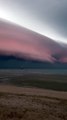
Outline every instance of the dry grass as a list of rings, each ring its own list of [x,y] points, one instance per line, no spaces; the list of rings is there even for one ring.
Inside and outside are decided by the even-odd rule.
[[[15,94],[1,93],[0,96],[0,120],[67,120],[67,100],[49,97],[30,95],[21,95]]]

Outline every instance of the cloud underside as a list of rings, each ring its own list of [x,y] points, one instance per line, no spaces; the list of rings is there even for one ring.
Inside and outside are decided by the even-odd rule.
[[[65,45],[64,45],[57,43],[50,39],[44,36],[38,34],[34,32],[27,29],[21,27],[1,20],[0,23],[0,54],[4,54],[17,56],[23,58],[21,57],[25,57],[29,59],[32,59],[44,61],[55,62],[57,61],[62,62],[66,62],[67,64],[67,46]]]

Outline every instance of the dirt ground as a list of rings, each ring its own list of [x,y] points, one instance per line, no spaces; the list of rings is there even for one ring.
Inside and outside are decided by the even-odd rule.
[[[44,90],[28,88],[21,88],[23,89],[17,87],[17,88],[13,86],[9,87],[5,86],[0,86],[0,120],[67,120],[67,92],[64,94],[64,91],[63,93],[62,91],[60,95],[60,92],[56,92],[54,91],[49,93],[49,91],[48,90]],[[62,96],[63,94],[65,95],[63,96]],[[25,93],[24,91],[25,89]],[[19,93],[20,91],[20,95]],[[37,93],[38,91],[38,95]],[[66,98],[65,96],[66,94]]]

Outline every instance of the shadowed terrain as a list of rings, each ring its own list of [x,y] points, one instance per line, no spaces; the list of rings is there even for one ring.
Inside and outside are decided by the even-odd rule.
[[[59,74],[55,72],[52,70],[53,71],[49,70],[51,71],[47,70],[43,70],[41,71],[35,70],[37,71],[33,70],[10,70],[4,71],[6,70],[1,70],[0,73],[0,85],[11,85],[19,87],[31,87],[36,88],[49,89],[59,91],[67,91],[67,76],[66,72],[65,74],[66,70],[64,71],[60,71]],[[55,73],[52,73],[53,72]]]
[[[17,70],[12,70],[12,73],[11,70],[1,70],[0,73],[0,120],[67,120],[67,75],[65,72],[65,70],[63,74],[62,75],[60,71],[59,74],[54,73],[53,75],[51,71],[45,71],[45,74],[44,71],[39,71],[37,72],[33,70]]]

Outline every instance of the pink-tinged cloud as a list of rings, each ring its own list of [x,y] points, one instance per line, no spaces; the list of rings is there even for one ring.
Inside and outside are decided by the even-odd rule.
[[[67,63],[67,57],[63,57],[65,58],[61,58],[60,61],[60,62]]]
[[[66,51],[67,54],[67,46],[65,49],[66,49],[64,53],[64,46],[63,47],[59,44],[44,36],[38,34],[34,32],[19,26],[12,24],[8,22],[2,21],[1,19],[0,24],[0,54],[17,55],[19,57],[23,57],[23,56],[27,58],[32,59],[30,58],[35,59],[45,61],[53,62],[56,61],[56,58],[52,56],[55,54],[59,54],[60,58],[58,59],[61,59],[61,57],[63,58],[62,52],[64,55]],[[67,61],[67,58],[66,60],[62,60],[62,62]],[[60,55],[61,53],[61,56]]]

